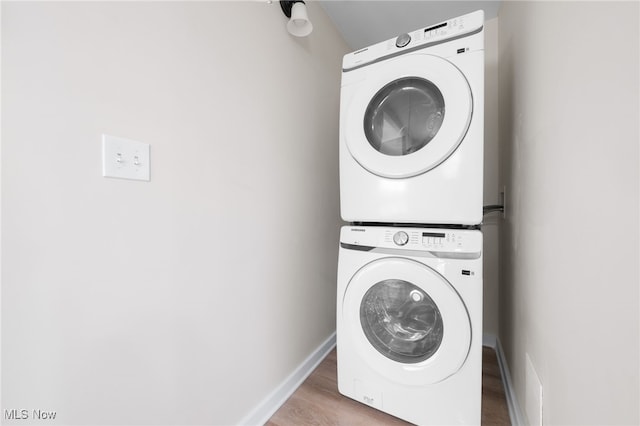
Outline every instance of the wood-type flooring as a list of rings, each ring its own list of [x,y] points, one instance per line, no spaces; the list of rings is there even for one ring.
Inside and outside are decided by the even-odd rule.
[[[378,425],[405,426],[411,424],[379,411],[339,394],[337,387],[337,373],[336,352],[335,348],[319,365],[279,410],[272,417],[265,426],[374,426]],[[505,394],[495,351],[488,347],[483,347],[482,421],[482,425],[494,425],[499,426],[511,424],[509,417]]]

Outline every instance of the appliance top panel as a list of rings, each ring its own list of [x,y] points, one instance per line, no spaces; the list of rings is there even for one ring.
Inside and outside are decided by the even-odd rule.
[[[343,59],[343,72],[349,71],[377,61],[381,59],[406,53],[410,51],[427,47],[460,38],[480,32],[484,24],[484,11],[480,10],[434,25],[401,35],[397,37],[359,50],[345,55]]]
[[[406,250],[446,253],[481,253],[483,241],[481,231],[477,230],[429,228],[383,227],[359,226],[344,226],[341,230],[340,242],[344,245],[366,248]]]

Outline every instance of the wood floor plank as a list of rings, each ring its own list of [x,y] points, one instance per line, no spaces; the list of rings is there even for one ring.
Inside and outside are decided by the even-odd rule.
[[[482,424],[489,425],[511,425],[510,421],[502,378],[497,359],[496,352],[492,349],[488,347],[483,347],[483,383],[482,390],[483,394],[482,403]]]
[[[272,417],[265,426],[405,426],[411,424],[406,422],[341,395],[337,388],[337,356],[334,348],[314,371],[278,411]],[[483,347],[483,371],[482,424],[501,426],[510,424],[504,389],[495,351],[487,347]]]

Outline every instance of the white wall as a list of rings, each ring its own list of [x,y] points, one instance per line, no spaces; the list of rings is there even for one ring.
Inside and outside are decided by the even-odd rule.
[[[316,28],[310,37],[300,40],[287,35],[281,7],[260,2],[78,2],[64,3],[2,2],[2,409],[57,410],[56,424],[233,424],[244,416],[335,330],[335,282],[339,217],[338,212],[337,123],[341,56],[348,50],[319,6],[308,4]],[[128,138],[151,144],[151,181],[147,183],[103,178],[101,174],[101,133]]]
[[[499,156],[499,148],[498,135],[499,131],[498,108],[498,17],[485,22],[485,117],[484,140],[484,205],[500,205]],[[484,241],[483,264],[484,279],[483,328],[484,334],[495,338],[498,334],[499,306],[499,226],[502,220],[502,213],[496,212],[484,216],[482,229]]]
[[[506,353],[519,402],[522,408],[527,407],[525,356],[529,356],[543,386],[543,423],[551,425],[639,424],[639,250],[639,2],[504,2],[499,14],[500,130],[502,181],[507,187],[507,216],[501,246],[502,283],[501,288],[500,337]],[[525,412],[530,423],[537,417],[533,409]]]

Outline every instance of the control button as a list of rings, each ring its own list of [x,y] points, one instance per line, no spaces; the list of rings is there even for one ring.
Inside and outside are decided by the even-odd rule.
[[[397,37],[396,42],[396,46],[400,48],[404,47],[409,43],[411,39],[410,35],[405,33]]]
[[[393,239],[395,244],[399,246],[403,246],[407,243],[409,238],[407,233],[403,231],[399,231],[394,235]]]

